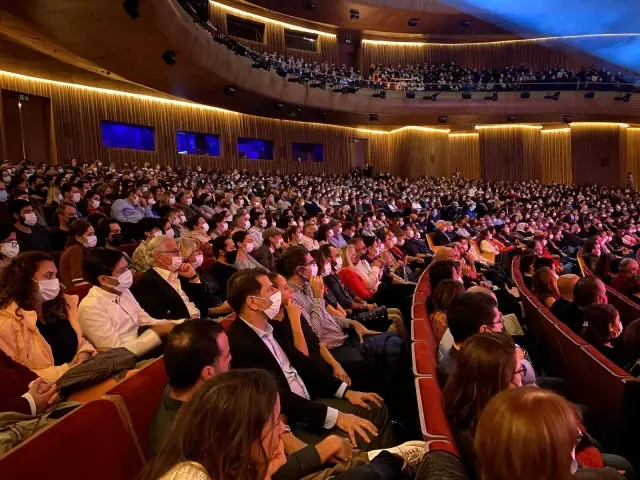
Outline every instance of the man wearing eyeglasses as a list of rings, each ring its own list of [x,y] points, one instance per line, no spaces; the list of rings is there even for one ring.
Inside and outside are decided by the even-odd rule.
[[[16,239],[16,234],[11,225],[3,223],[0,226],[0,268],[7,266],[11,261],[15,257],[18,255],[20,250],[19,245]]]

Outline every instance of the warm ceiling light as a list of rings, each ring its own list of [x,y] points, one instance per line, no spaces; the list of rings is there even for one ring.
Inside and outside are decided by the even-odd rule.
[[[527,128],[540,129],[544,128],[540,125],[517,124],[499,124],[497,125],[479,125],[475,126],[476,131],[477,130],[485,128]]]
[[[574,122],[570,124],[570,127],[573,127],[577,125],[582,126],[596,126],[603,125],[614,126],[618,126],[624,128],[628,128],[629,124],[625,123],[607,122]]]
[[[543,133],[547,133],[564,132],[568,132],[572,129],[568,128],[558,128],[556,129],[544,129],[540,132]]]
[[[429,127],[413,126],[405,126],[396,129],[390,130],[377,130],[357,128],[357,130],[365,132],[385,134],[391,134],[400,132],[406,130],[415,130],[428,132],[447,133],[447,135],[450,131],[450,129],[434,128]]]
[[[332,37],[336,37],[336,34],[321,31],[298,26],[251,13],[217,2],[212,1],[210,0],[210,3],[234,14],[243,16],[261,22],[274,24],[282,26],[288,29],[312,33]]]
[[[450,133],[449,136],[461,137],[464,136],[476,136],[480,135],[476,132],[471,132],[473,133]]]
[[[367,43],[383,45],[420,45],[427,46],[432,45],[456,47],[457,46],[480,45],[495,44],[493,45],[504,44],[509,44],[530,42],[529,43],[550,41],[578,39],[584,38],[617,37],[640,37],[640,33],[613,33],[611,34],[590,34],[566,36],[544,37],[539,37],[535,38],[497,41],[476,42],[468,43],[440,43],[418,42],[387,41],[364,39],[362,41],[363,43]]]

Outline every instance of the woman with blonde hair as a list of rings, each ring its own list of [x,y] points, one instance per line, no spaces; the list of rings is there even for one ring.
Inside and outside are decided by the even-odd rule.
[[[55,207],[60,204],[63,198],[59,186],[51,183],[49,187],[47,192],[47,196],[45,206]]]
[[[560,296],[557,285],[557,281],[558,277],[552,269],[548,267],[542,267],[537,269],[531,279],[531,285],[530,289],[533,294],[546,308],[550,308]]]
[[[580,439],[580,418],[574,406],[562,397],[549,391],[535,388],[521,388],[503,391],[494,397],[484,410],[478,423],[474,444],[478,479],[483,480],[567,480],[574,479],[613,480],[626,478],[613,469],[580,469],[575,459],[575,448]]]

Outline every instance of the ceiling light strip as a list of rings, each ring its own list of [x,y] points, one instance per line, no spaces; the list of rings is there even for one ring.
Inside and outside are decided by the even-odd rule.
[[[618,126],[624,128],[628,128],[629,124],[624,123],[608,122],[574,122],[570,124],[570,127],[573,127],[577,125],[580,126],[597,126],[601,125],[614,126]]]
[[[476,125],[475,128],[476,130],[492,128],[525,128],[540,129],[544,128],[540,125],[518,124],[499,124],[495,125]]]
[[[590,38],[625,37],[640,37],[640,33],[612,33],[610,34],[591,34],[547,37],[543,37],[524,39],[520,39],[496,41],[457,43],[423,42],[412,42],[394,41],[378,40],[362,39],[362,43],[368,43],[376,45],[411,46],[449,46],[453,47],[475,45],[498,45],[522,43],[530,43],[563,40],[581,39]]]
[[[275,24],[288,29],[311,33],[331,37],[336,37],[336,34],[324,32],[295,25],[265,17],[244,11],[221,3],[210,0],[210,3],[223,9],[233,14],[244,16],[260,22]]]
[[[471,133],[450,133],[449,136],[456,137],[475,136],[479,136],[479,134],[478,132],[475,132]]]

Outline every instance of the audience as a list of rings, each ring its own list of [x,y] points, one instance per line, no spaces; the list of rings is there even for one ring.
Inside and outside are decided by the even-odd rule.
[[[558,309],[553,308],[552,312],[558,319],[564,323],[576,334],[580,334],[584,326],[584,312],[587,307],[594,304],[608,304],[606,288],[602,281],[593,276],[578,279],[575,284],[573,294],[573,301]]]
[[[573,302],[574,296],[574,289],[576,282],[581,278],[574,274],[566,274],[559,277],[557,281],[557,289],[560,296],[553,304],[550,310],[557,317],[559,312],[563,310],[567,305]]]
[[[69,226],[69,235],[65,249],[60,259],[60,279],[63,285],[68,288],[81,284],[86,283],[83,270],[83,263],[90,249],[94,248],[97,244],[94,228],[90,223],[84,220],[76,220]]]
[[[558,277],[552,269],[548,267],[542,267],[537,269],[531,279],[531,286],[530,290],[539,302],[543,304],[547,308],[551,308],[556,301],[560,296],[557,283],[558,283]]]
[[[618,343],[617,340],[623,332],[623,327],[618,312],[613,306],[604,304],[594,304],[587,307],[583,312],[584,327],[581,333],[582,338],[593,346],[605,356],[620,367],[623,368],[628,365],[629,360],[628,355],[623,346]]]
[[[459,281],[446,279],[439,282],[431,298],[431,302],[433,306],[433,310],[429,317],[431,327],[435,340],[439,343],[446,331],[448,327],[447,313],[453,300],[460,294],[464,292],[464,287]]]

